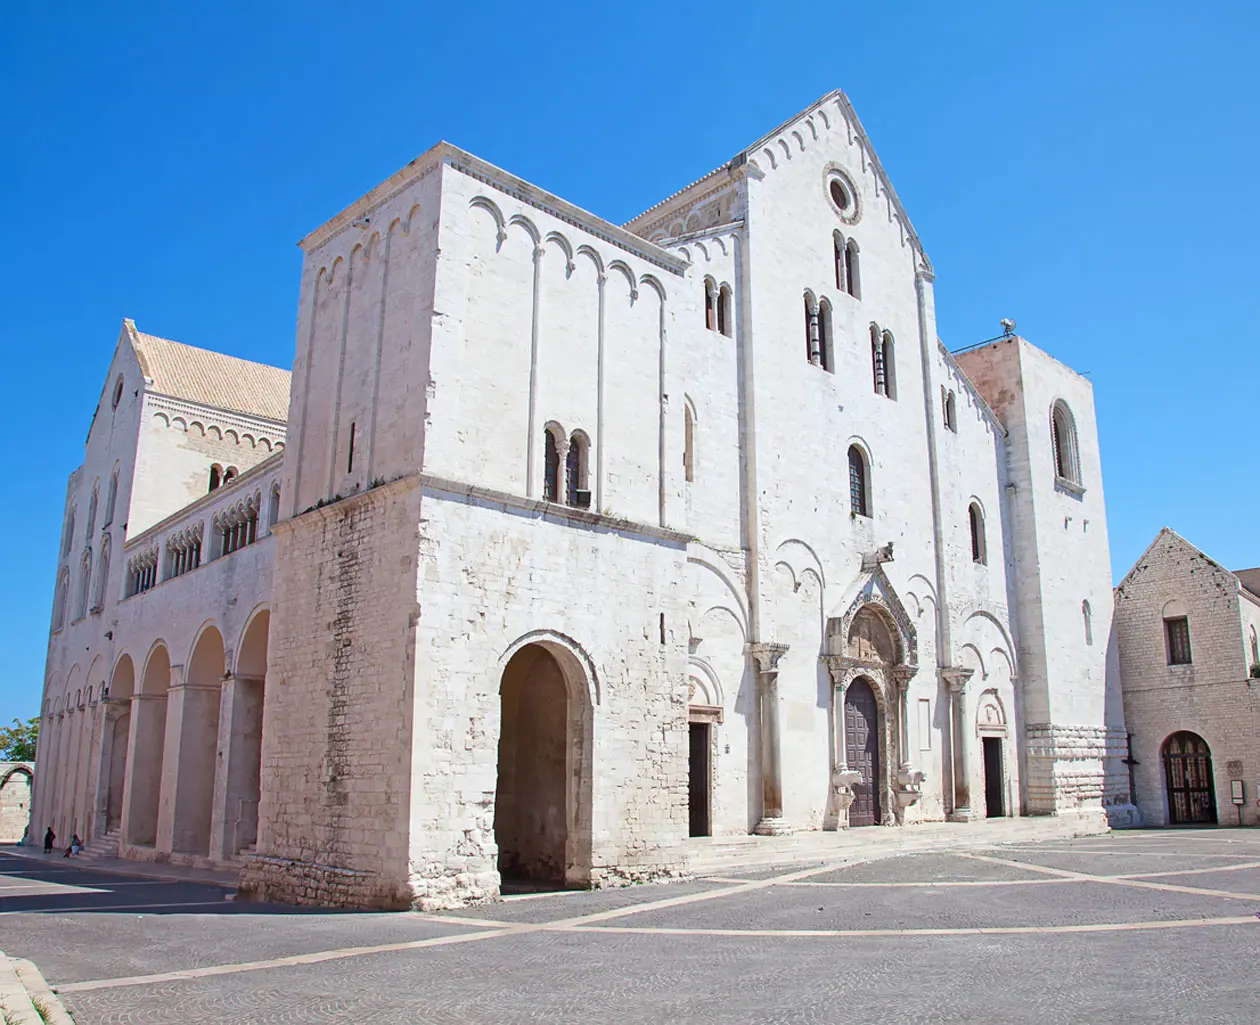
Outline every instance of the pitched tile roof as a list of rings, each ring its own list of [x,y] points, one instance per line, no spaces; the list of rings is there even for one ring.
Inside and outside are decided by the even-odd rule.
[[[152,389],[159,393],[204,405],[281,422],[287,422],[291,373],[286,370],[195,347],[138,331],[132,321],[126,321],[135,353],[145,377],[152,381]]]

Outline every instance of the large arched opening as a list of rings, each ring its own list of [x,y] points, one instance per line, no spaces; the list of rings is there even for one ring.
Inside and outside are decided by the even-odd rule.
[[[32,774],[25,766],[15,766],[0,776],[0,843],[10,844],[21,841],[28,827],[31,815]]]
[[[529,643],[511,655],[500,681],[501,713],[494,823],[499,871],[506,885],[585,886],[590,878],[591,799],[591,706],[585,673],[572,653],[556,643]]]
[[[220,696],[225,667],[224,647],[221,635],[215,627],[209,625],[199,636],[188,664],[184,685],[179,689],[177,700],[182,703],[178,711],[179,732],[177,776],[172,814],[171,851],[209,856],[217,758]]]
[[[133,701],[131,736],[131,767],[126,783],[125,839],[128,844],[147,846],[155,845],[164,753],[167,702],[171,676],[169,653],[165,645],[160,643],[150,653],[141,679],[140,692]]]
[[[1164,766],[1169,823],[1173,825],[1192,824],[1217,824],[1217,810],[1210,748],[1201,736],[1189,731],[1179,731],[1168,737],[1162,746],[1161,751]]]
[[[107,765],[105,810],[106,814],[106,831],[116,830],[121,826],[126,775],[126,768],[131,726],[131,707],[135,686],[135,674],[133,661],[129,655],[124,654],[115,666],[105,702],[106,711],[103,740],[106,750],[102,760]]]
[[[251,619],[243,635],[236,661],[236,671],[226,680],[221,710],[224,720],[221,733],[227,743],[221,754],[223,760],[222,795],[215,797],[223,832],[212,837],[212,855],[225,860],[233,858],[257,841],[264,693],[270,613],[263,609]]]

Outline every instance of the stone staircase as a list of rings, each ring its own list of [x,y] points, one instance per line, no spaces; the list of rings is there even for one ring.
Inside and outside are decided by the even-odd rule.
[[[121,828],[115,827],[93,839],[82,848],[79,857],[85,861],[95,861],[103,859],[113,859],[118,858]]]
[[[902,827],[877,826],[839,831],[804,831],[785,836],[744,835],[690,839],[685,843],[687,870],[695,876],[715,876],[750,868],[875,859],[909,853],[975,848],[1022,842],[1038,842],[1106,833],[1110,831],[1101,817],[1060,816],[1005,818],[964,823],[927,823]]]

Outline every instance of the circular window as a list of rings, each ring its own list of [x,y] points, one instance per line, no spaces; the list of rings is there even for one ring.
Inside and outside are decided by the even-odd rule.
[[[123,377],[120,375],[117,380],[114,391],[112,401],[112,406],[115,410],[120,403],[122,396],[124,384]]]
[[[860,215],[860,207],[857,190],[848,175],[838,167],[832,166],[826,171],[825,184],[828,196],[833,206],[844,222],[851,224],[856,223]]]

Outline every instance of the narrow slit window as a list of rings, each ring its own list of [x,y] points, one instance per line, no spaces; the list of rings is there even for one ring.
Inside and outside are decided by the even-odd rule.
[[[350,425],[347,467],[347,473],[353,472],[353,468],[355,451],[356,429],[356,423],[352,421]]]
[[[864,454],[855,444],[848,449],[851,508],[854,515],[866,517],[870,515],[868,468]]]

